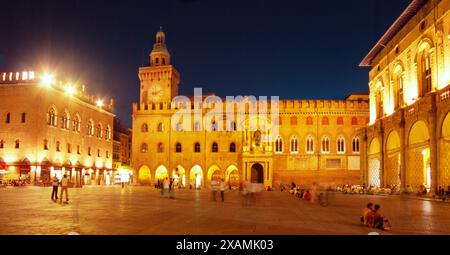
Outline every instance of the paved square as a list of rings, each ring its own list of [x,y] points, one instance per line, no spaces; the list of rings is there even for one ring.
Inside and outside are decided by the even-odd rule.
[[[391,220],[393,230],[381,234],[450,234],[450,203],[445,203],[392,196],[366,196],[337,194],[329,207],[324,207],[299,200],[285,192],[264,192],[257,197],[254,205],[244,208],[239,191],[226,191],[226,202],[212,202],[209,190],[200,191],[186,190],[177,191],[175,199],[161,199],[158,190],[148,187],[129,186],[123,189],[119,187],[92,187],[86,186],[81,189],[69,189],[70,204],[55,203],[50,200],[51,188],[33,187],[15,188],[9,187],[0,190],[0,234],[66,234],[73,232],[85,234],[265,234],[368,234],[371,230],[359,224],[359,218],[363,208],[368,201],[381,204],[383,213]]]

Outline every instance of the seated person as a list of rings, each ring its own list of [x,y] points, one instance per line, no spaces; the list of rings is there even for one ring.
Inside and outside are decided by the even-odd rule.
[[[363,216],[361,218],[361,222],[365,225],[367,225],[368,219],[369,214],[373,211],[373,203],[368,203],[366,207],[367,208],[364,208],[363,212]]]
[[[388,230],[391,228],[391,224],[390,223],[386,218],[381,215],[379,211],[380,209],[380,205],[375,205],[374,208],[368,215],[367,225],[372,228],[376,228],[384,230]]]

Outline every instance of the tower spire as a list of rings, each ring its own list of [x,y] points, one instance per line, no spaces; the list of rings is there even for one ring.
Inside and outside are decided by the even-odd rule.
[[[160,26],[160,30],[156,34],[156,40],[153,46],[152,53],[151,51],[150,58],[150,64],[151,66],[170,65],[170,54],[168,50],[167,51],[167,46],[165,42],[165,34],[162,26]]]

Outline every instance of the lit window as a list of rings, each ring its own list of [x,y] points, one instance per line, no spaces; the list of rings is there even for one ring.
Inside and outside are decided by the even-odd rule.
[[[294,136],[291,138],[290,145],[290,152],[293,154],[297,154],[298,152],[298,140],[296,136]]]
[[[148,151],[148,145],[146,143],[142,143],[144,144],[141,144],[140,149],[141,153],[147,153]]]
[[[322,147],[321,149],[322,153],[330,153],[330,141],[328,137],[326,136],[325,135],[322,139]]]
[[[280,154],[283,152],[283,142],[281,136],[278,136],[276,140],[275,141],[275,153]]]
[[[163,143],[159,143],[157,147],[157,152],[159,153],[163,153],[164,151],[164,144]]]
[[[142,124],[141,128],[141,132],[145,133],[148,132],[148,126],[145,122],[144,124]]]
[[[314,141],[312,136],[310,135],[309,135],[306,140],[306,153],[310,154],[314,153]]]
[[[164,127],[163,123],[159,123],[157,127],[157,132],[163,132],[164,131]]]
[[[339,136],[337,140],[337,152],[338,154],[342,154],[345,153],[345,140],[343,136]]]

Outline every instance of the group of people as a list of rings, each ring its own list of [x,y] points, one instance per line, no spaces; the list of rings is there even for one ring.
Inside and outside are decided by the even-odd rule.
[[[170,178],[170,180],[167,176],[164,180],[158,180],[157,187],[158,188],[161,190],[161,197],[164,198],[169,198],[174,199],[175,197],[175,193],[177,185],[178,186],[177,182],[174,178]]]
[[[361,218],[361,223],[370,228],[375,228],[385,230],[390,230],[392,226],[387,218],[381,215],[380,210],[380,205],[376,204],[377,205],[373,205],[373,203],[368,203],[366,207],[363,211],[363,215]]]
[[[59,186],[61,186],[61,190],[59,198],[60,202],[62,202],[64,193],[65,195],[65,203],[68,203],[69,199],[68,197],[68,193],[69,179],[65,173],[64,176],[59,180],[56,174],[52,179],[52,195],[51,197],[52,201],[57,202],[58,198],[58,192]]]
[[[292,181],[289,193],[300,199],[314,203],[317,201],[318,195],[317,189],[318,185],[315,183],[313,183],[313,185],[311,189],[303,189],[298,186],[293,182]]]
[[[225,194],[225,190],[227,186],[226,183],[223,178],[219,180],[213,179],[211,182],[212,200],[213,201],[217,201],[217,194],[220,190],[221,201],[224,202]]]

